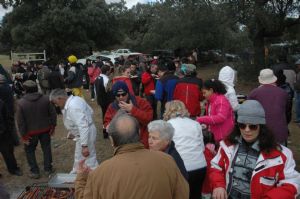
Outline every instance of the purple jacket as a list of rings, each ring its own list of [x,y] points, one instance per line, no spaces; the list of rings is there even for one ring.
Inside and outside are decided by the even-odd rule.
[[[230,134],[233,129],[234,125],[234,119],[233,110],[229,102],[225,96],[223,95],[213,94],[209,99],[209,104],[206,108],[206,113],[209,115],[199,117],[196,119],[200,124],[204,124],[208,125],[209,129],[214,135],[215,141],[218,142],[225,138],[229,134]]]
[[[288,100],[288,94],[282,89],[276,86],[272,85],[262,85],[252,91],[248,97],[248,99],[250,99],[259,101],[262,105],[265,111],[266,117],[266,124],[269,129],[273,132],[277,142],[282,143],[286,141],[288,136],[288,126],[286,118],[286,108]]]

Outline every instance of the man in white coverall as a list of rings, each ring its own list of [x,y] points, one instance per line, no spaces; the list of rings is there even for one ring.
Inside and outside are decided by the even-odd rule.
[[[96,135],[97,131],[92,118],[93,112],[92,108],[87,104],[83,98],[76,96],[68,96],[64,89],[54,89],[50,94],[50,101],[57,106],[61,108],[63,115],[63,119],[64,125],[69,132],[68,138],[73,138],[76,143],[75,151],[73,168],[70,173],[76,173],[76,169],[78,164],[80,160],[86,158],[85,163],[92,169],[97,168],[98,164],[96,157],[95,143],[96,139]]]

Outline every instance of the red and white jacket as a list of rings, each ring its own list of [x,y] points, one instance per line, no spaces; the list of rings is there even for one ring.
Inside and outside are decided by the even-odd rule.
[[[300,185],[300,175],[295,169],[295,162],[292,156],[292,152],[287,148],[281,145],[282,149],[278,150],[275,149],[268,153],[261,152],[257,160],[256,166],[252,174],[250,185],[251,199],[295,199],[299,193]],[[226,189],[229,182],[229,172],[231,172],[232,162],[234,157],[238,150],[238,145],[228,145],[223,141],[220,142],[220,147],[217,154],[211,162],[211,167],[209,170],[209,174],[211,182],[213,189],[218,187],[222,187]]]

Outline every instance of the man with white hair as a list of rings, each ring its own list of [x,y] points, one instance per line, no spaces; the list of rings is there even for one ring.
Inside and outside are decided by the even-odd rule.
[[[54,89],[50,94],[50,101],[57,106],[61,108],[63,115],[63,119],[64,125],[69,132],[68,137],[76,141],[73,169],[70,173],[76,173],[76,168],[80,160],[86,159],[86,163],[91,169],[95,169],[98,165],[97,161],[96,156],[95,144],[97,131],[93,121],[93,111],[91,107],[87,104],[83,98],[76,96],[68,96],[65,90],[61,89]]]
[[[286,117],[286,109],[288,101],[288,94],[282,89],[276,86],[277,77],[276,77],[271,69],[264,69],[260,71],[258,79],[261,85],[257,88],[252,91],[248,97],[248,99],[256,100],[260,102],[265,110],[266,118],[266,125],[273,133],[277,142],[283,145],[287,146],[288,131],[288,127]]]

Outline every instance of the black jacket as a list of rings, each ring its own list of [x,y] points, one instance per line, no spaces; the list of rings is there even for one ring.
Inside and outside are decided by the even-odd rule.
[[[14,122],[13,116],[12,118],[11,116],[7,106],[5,104],[1,99],[0,102],[0,143],[3,142],[7,142],[8,140],[12,140],[12,134]]]
[[[183,176],[187,181],[188,179],[188,174],[185,167],[184,163],[180,155],[177,150],[176,151],[175,145],[173,141],[172,140],[168,147],[168,148],[164,151],[168,154],[172,156],[181,172]]]

